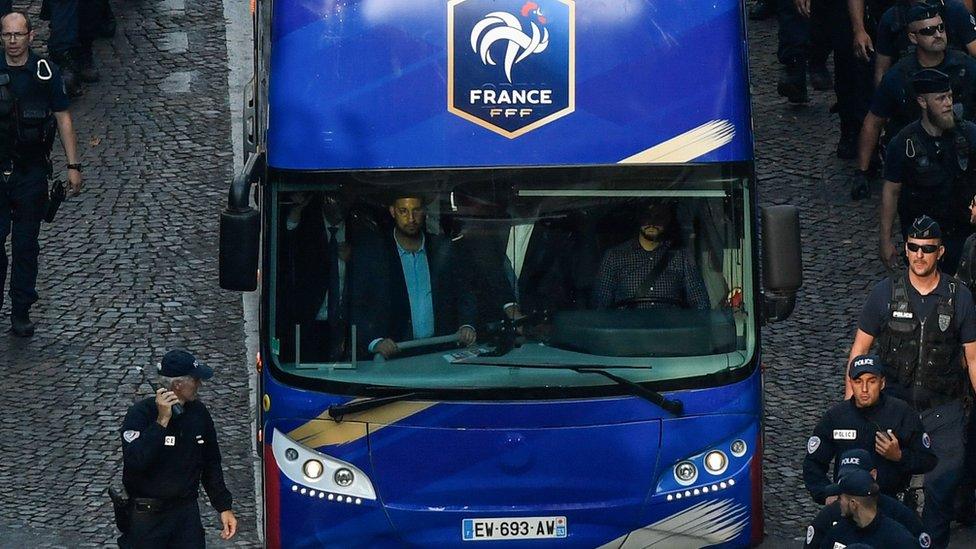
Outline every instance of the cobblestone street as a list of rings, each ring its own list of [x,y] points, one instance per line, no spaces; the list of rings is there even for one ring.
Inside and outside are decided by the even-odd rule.
[[[240,521],[239,545],[256,546],[250,421],[240,295],[218,291],[216,268],[217,215],[224,202],[232,171],[224,13],[220,0],[140,0],[113,3],[120,27],[114,39],[96,42],[95,56],[103,78],[72,104],[86,183],[85,193],[64,203],[55,224],[43,227],[39,302],[32,311],[39,331],[32,340],[18,340],[7,333],[9,304],[2,311],[0,398],[0,484],[5,488],[0,514],[0,546],[106,547],[116,534],[105,488],[122,471],[118,423],[135,396],[150,395],[152,388],[141,384],[137,367],[153,367],[165,349],[186,346],[216,369],[216,377],[201,390],[218,426],[227,480]],[[41,34],[35,45],[42,51],[48,27],[36,19],[41,0],[14,3],[29,9]],[[207,505],[203,515],[209,539],[216,540],[217,514]],[[56,146],[58,176],[63,177],[60,146]]]
[[[216,377],[201,390],[217,424],[228,485],[234,496],[240,531],[233,544],[217,540],[219,520],[204,496],[201,503],[210,546],[257,547],[250,400],[241,296],[217,288],[217,220],[234,167],[231,114],[240,110],[240,102],[228,103],[226,14],[220,0],[129,0],[113,3],[119,25],[115,39],[96,41],[95,56],[103,78],[72,104],[86,186],[85,193],[64,203],[55,223],[43,226],[39,302],[31,313],[39,328],[34,338],[21,341],[8,333],[9,303],[0,312],[0,472],[0,547],[104,547],[114,542],[116,532],[105,488],[122,473],[118,423],[133,399],[149,395],[152,388],[143,383],[138,367],[152,368],[166,349],[185,346],[216,370]],[[800,206],[806,281],[791,320],[764,328],[766,379],[766,530],[772,537],[763,547],[793,546],[817,508],[803,488],[800,469],[807,437],[826,406],[842,397],[842,372],[859,309],[870,287],[884,275],[876,254],[878,189],[869,201],[849,202],[846,180],[852,166],[835,158],[837,118],[827,113],[834,93],[813,91],[809,106],[792,107],[776,94],[776,23],[772,20],[753,24],[750,34],[754,118],[761,203]],[[41,0],[16,1],[14,6],[30,10],[40,31],[36,47],[43,52],[48,27],[36,19]],[[57,144],[56,174],[62,178],[64,162]]]

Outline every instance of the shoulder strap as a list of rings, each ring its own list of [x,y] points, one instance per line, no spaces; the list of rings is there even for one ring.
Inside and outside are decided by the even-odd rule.
[[[906,284],[907,284],[907,273],[906,275],[892,279],[892,287],[891,296],[889,304],[889,312],[897,310],[899,303],[906,303],[910,309],[910,303],[908,296]]]
[[[641,298],[648,297],[648,294],[653,285],[668,266],[672,257],[671,249],[666,249],[661,258],[651,271],[647,275],[642,282],[637,291],[636,297]]]

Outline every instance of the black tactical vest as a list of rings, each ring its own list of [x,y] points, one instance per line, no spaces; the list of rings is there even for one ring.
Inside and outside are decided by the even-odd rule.
[[[954,300],[958,281],[946,274],[950,290],[948,296],[940,296],[939,301],[927,318],[920,319],[912,309],[908,296],[908,282],[907,275],[892,280],[892,292],[888,309],[888,316],[879,339],[879,349],[882,360],[886,365],[888,382],[903,390],[904,394],[896,395],[915,403],[916,390],[921,388],[930,392],[932,401],[920,404],[932,406],[963,396],[966,383],[966,373],[960,362],[961,345],[954,316]]]
[[[914,219],[923,214],[932,216],[942,227],[943,231],[950,234],[969,226],[969,208],[960,208],[958,204],[968,204],[972,197],[973,188],[970,182],[975,162],[970,162],[973,151],[964,130],[960,128],[944,135],[952,146],[945,146],[941,152],[935,150],[931,137],[927,136],[919,120],[907,128],[909,136],[905,143],[904,155],[906,159],[907,174],[899,198],[899,214],[902,221]]]
[[[53,71],[48,61],[31,53],[24,68],[31,76],[31,85],[29,93],[16,98],[16,108],[15,149],[17,158],[29,162],[47,158],[50,153],[57,130],[57,125],[50,106],[51,89],[53,77]]]

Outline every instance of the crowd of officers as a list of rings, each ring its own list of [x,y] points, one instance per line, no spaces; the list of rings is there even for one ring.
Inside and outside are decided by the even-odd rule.
[[[864,543],[871,547],[948,547],[952,520],[973,525],[976,460],[976,422],[971,414],[976,376],[976,309],[970,289],[976,282],[971,264],[976,260],[976,233],[965,239],[954,277],[946,272],[947,236],[938,222],[924,214],[905,224],[905,244],[901,255],[909,265],[892,268],[890,275],[875,285],[861,310],[845,376],[845,400],[827,409],[808,440],[803,467],[803,481],[815,502],[826,505],[806,531],[806,547],[833,547]],[[971,190],[968,210],[971,223],[976,226],[976,194]],[[922,475],[922,489],[912,488],[912,475]],[[921,505],[921,518],[915,513]]]

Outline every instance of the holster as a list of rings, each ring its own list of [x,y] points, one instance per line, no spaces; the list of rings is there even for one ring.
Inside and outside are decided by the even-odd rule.
[[[108,487],[108,494],[112,502],[116,525],[122,534],[127,534],[130,530],[132,510],[131,501],[123,486],[118,492],[112,487]]]
[[[48,223],[52,223],[56,216],[58,210],[61,204],[65,200],[66,192],[64,182],[60,180],[57,180],[53,182],[50,190],[47,207],[43,220]]]

